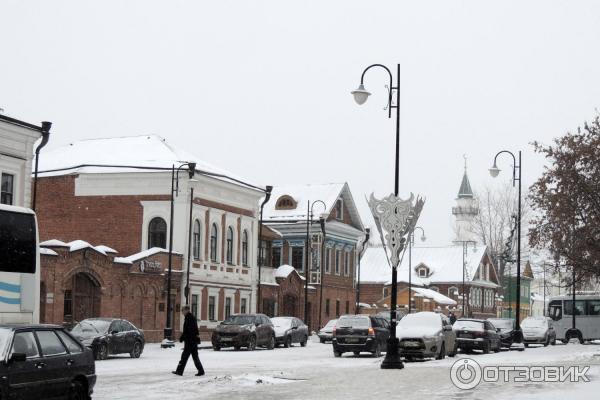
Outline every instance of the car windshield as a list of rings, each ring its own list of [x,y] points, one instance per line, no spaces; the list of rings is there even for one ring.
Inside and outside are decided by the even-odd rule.
[[[425,312],[421,313],[409,314],[407,315],[399,321],[398,326],[399,328],[417,327],[439,329],[441,329],[441,320],[440,316],[434,313]]]
[[[243,325],[254,324],[256,320],[257,319],[253,316],[245,315],[235,315],[229,317],[222,322],[223,325]]]
[[[454,329],[461,330],[483,330],[484,326],[483,322],[479,321],[463,320],[457,320],[454,325]]]
[[[359,328],[366,328],[370,327],[370,321],[368,317],[358,317],[351,316],[347,317],[342,317],[338,320],[337,327],[340,328],[346,327]]]
[[[0,328],[0,354],[4,354],[5,348],[7,344],[10,339],[11,331],[11,329],[4,328]]]
[[[336,325],[337,321],[337,320],[333,319],[335,320],[331,320],[324,326],[327,327],[334,327]]]
[[[514,320],[510,319],[488,319],[494,326],[495,327],[504,330],[510,330],[514,328]]]
[[[274,326],[274,327],[283,328],[289,328],[291,327],[292,319],[290,318],[284,318],[278,317],[280,318],[272,318],[271,320]]]
[[[522,327],[527,328],[542,328],[546,327],[547,323],[548,322],[544,319],[536,318],[526,318],[521,324]]]
[[[111,321],[103,320],[83,320],[74,326],[71,331],[74,335],[89,336],[105,333],[108,331]]]

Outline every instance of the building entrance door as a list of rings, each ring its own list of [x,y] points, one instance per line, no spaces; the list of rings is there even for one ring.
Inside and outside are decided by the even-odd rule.
[[[99,317],[100,313],[100,308],[101,288],[87,273],[77,273],[73,278],[72,284],[73,302],[73,321],[80,321],[87,318]]]

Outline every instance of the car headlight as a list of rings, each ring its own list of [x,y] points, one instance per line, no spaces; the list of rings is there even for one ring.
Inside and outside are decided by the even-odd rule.
[[[424,336],[424,340],[427,341],[437,341],[437,335],[432,335],[434,336]]]

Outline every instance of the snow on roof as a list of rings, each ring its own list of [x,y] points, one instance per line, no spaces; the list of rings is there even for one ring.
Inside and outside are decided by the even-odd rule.
[[[298,273],[296,269],[292,266],[285,264],[284,264],[274,270],[274,277],[277,278],[286,278],[288,277],[290,273],[294,272]],[[300,278],[304,280],[304,277],[300,276]]]
[[[100,246],[95,246],[96,249],[104,251],[106,253],[118,253],[117,251],[107,246],[103,245],[98,245]]]
[[[372,308],[370,304],[365,303],[360,302],[358,303],[359,307],[363,308],[367,308],[368,309]]]
[[[49,247],[70,247],[68,244],[62,241],[56,239],[52,239],[40,243],[40,246]]]
[[[116,173],[151,172],[160,172],[145,169],[127,168],[133,166],[152,168],[171,168],[173,164],[178,165],[185,162],[196,162],[196,170],[226,176],[216,178],[228,181],[236,180],[249,182],[225,170],[214,166],[183,150],[174,147],[168,144],[165,139],[157,135],[142,135],[136,136],[91,139],[74,142],[68,145],[45,151],[39,163],[39,176],[56,176],[72,174]],[[81,166],[83,165],[114,165],[118,167]]]
[[[54,251],[53,250],[41,247],[40,250],[40,254],[44,255],[55,256],[59,256],[57,255],[59,254]]]
[[[111,252],[116,253],[116,251],[106,246],[101,245],[99,246],[94,246],[87,242],[82,240],[76,240],[66,243],[60,240],[55,239],[51,239],[40,243],[40,248],[47,247],[64,247],[69,248],[69,251],[72,252],[88,248],[92,249],[104,255],[107,255],[107,252]],[[112,251],[106,251],[110,249]]]
[[[274,187],[271,195],[271,199],[265,206],[263,213],[264,222],[274,221],[306,219],[307,215],[307,203],[319,200],[323,201],[326,205],[326,210],[321,203],[316,203],[313,208],[314,215],[313,220],[317,221],[323,212],[331,213],[336,201],[345,185],[345,183],[329,183],[325,184],[283,185]],[[298,206],[294,209],[275,210],[275,207],[278,199],[284,195],[288,195],[292,197]]]
[[[457,302],[450,298],[449,298],[434,290],[416,287],[412,287],[413,291],[435,301],[436,303],[446,305],[457,305]]]
[[[412,282],[416,285],[426,286],[435,282],[455,282],[462,281],[462,268],[463,246],[427,247],[412,247]],[[387,260],[384,248],[380,245],[367,248],[361,260],[360,277],[362,283],[372,282],[377,283],[391,283],[391,269]],[[469,248],[466,257],[466,271],[468,280],[471,282],[486,252],[486,246],[477,246],[474,252]],[[398,282],[408,282],[409,257],[406,252],[398,269]],[[429,270],[430,275],[426,278],[420,278],[415,270],[420,264],[424,264]]]
[[[156,247],[151,248],[135,254],[131,255],[127,257],[115,257],[114,260],[115,263],[128,264],[133,264],[133,263],[156,254],[163,253],[168,253],[168,250],[162,248]],[[172,254],[180,255],[182,254],[174,251],[173,250]]]

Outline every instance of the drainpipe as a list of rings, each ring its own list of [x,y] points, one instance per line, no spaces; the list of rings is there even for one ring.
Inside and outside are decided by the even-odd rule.
[[[39,155],[40,151],[47,143],[49,139],[50,131],[52,123],[47,121],[43,121],[41,127],[40,131],[42,135],[42,141],[37,147],[35,151],[35,159],[34,180],[33,195],[32,204],[32,208],[35,212],[36,207],[37,189],[38,171]]]
[[[260,208],[259,231],[258,245],[259,249],[258,262],[258,274],[257,297],[257,306],[256,308],[257,312],[262,312],[262,307],[261,303],[262,299],[261,294],[261,278],[262,260],[263,256],[262,251],[262,238],[263,216],[263,211],[265,204],[269,201],[273,187],[274,186],[266,186],[265,194],[265,198],[262,203]]]

